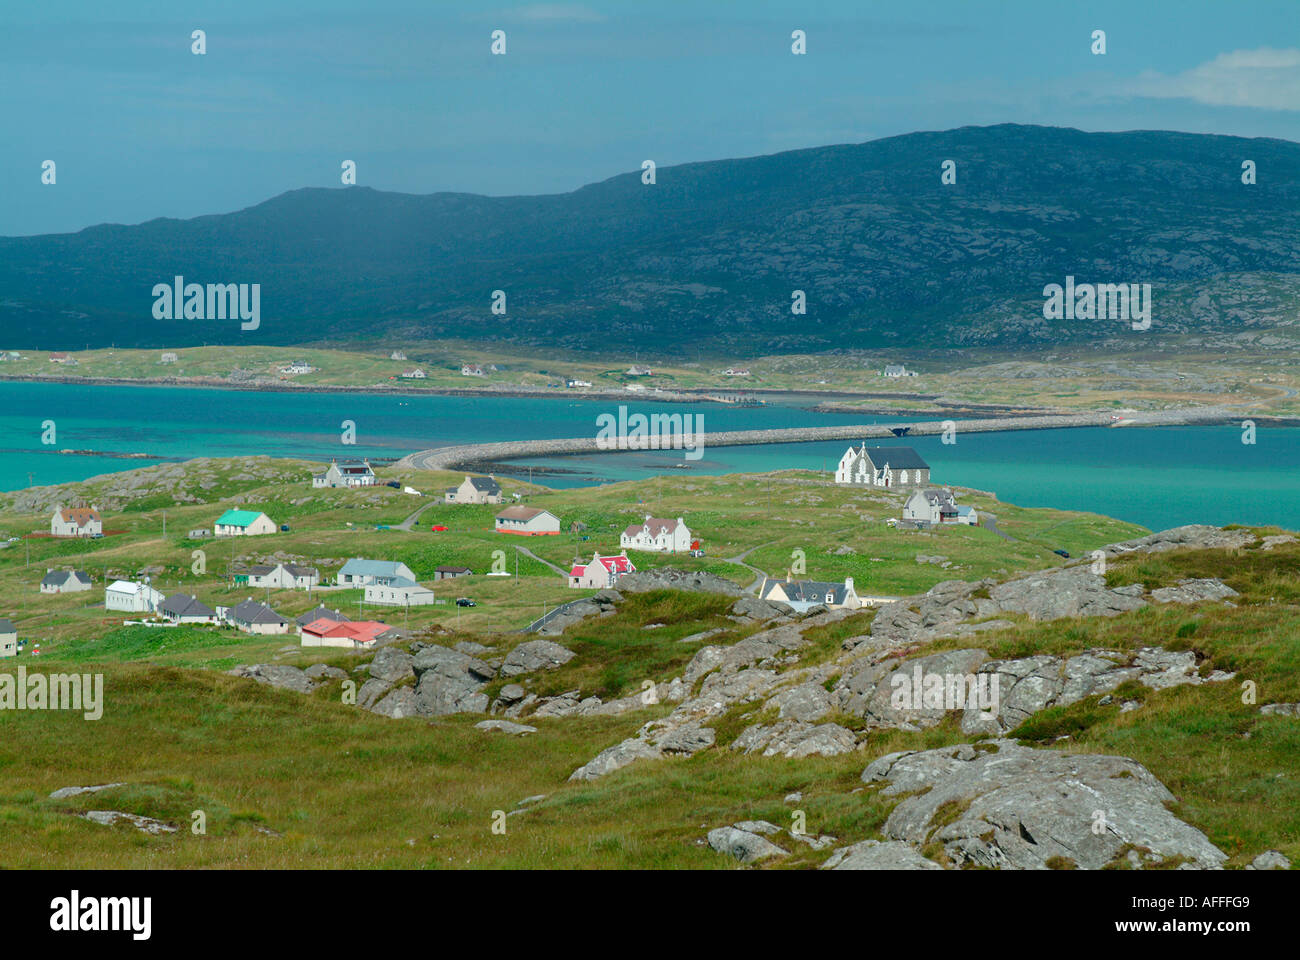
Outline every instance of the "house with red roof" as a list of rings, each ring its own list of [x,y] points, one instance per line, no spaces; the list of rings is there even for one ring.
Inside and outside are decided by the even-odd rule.
[[[595,554],[589,564],[575,563],[569,572],[569,584],[570,588],[593,589],[601,589],[613,587],[619,578],[626,574],[636,572],[636,568],[625,552],[618,555],[606,556]]]
[[[300,639],[302,647],[336,647],[352,649],[371,649],[380,637],[389,632],[392,628],[387,624],[371,621],[340,621],[322,617],[300,627]]]

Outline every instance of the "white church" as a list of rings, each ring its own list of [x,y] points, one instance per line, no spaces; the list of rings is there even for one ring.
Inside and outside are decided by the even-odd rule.
[[[860,448],[849,447],[841,459],[836,471],[835,480],[837,484],[870,486],[877,487],[924,486],[930,483],[930,467],[915,450],[909,447],[867,447],[864,442]]]

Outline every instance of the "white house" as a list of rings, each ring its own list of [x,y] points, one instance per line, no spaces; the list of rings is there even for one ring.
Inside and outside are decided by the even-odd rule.
[[[178,355],[174,352],[165,352],[161,354],[159,362],[163,364],[172,364],[178,362]]]
[[[383,583],[373,583],[365,586],[364,595],[365,602],[383,605],[414,606],[433,604],[435,602],[434,591],[419,584],[413,579],[398,577]]]
[[[467,363],[462,365],[461,372],[461,376],[470,376],[481,377],[485,376],[482,366],[477,364],[469,364]]]
[[[275,635],[290,632],[290,622],[267,605],[250,598],[225,613],[227,621],[241,631],[252,634],[265,635]]]
[[[956,523],[971,525],[977,524],[979,518],[973,508],[966,506],[958,506],[951,491],[930,488],[913,492],[904,503],[903,512],[903,519],[931,524]]]
[[[288,375],[294,375],[307,374],[315,371],[315,368],[305,361],[299,360],[293,362],[286,366],[280,368],[279,372]]]
[[[425,372],[420,368],[417,368],[405,371],[400,375],[404,379],[422,379],[426,378]]]
[[[367,459],[357,460],[353,459],[341,461],[332,460],[327,470],[320,474],[312,475],[312,488],[361,487],[375,485],[377,480],[373,470]]]
[[[15,625],[10,619],[0,619],[0,658],[17,656],[17,630]]]
[[[395,350],[390,354],[390,359],[396,361],[406,361],[407,357],[403,351],[399,350]]]
[[[914,371],[906,371],[904,364],[890,364],[885,366],[882,372],[883,376],[891,378],[914,377],[917,375]]]
[[[835,480],[836,484],[862,485],[878,487],[913,486],[922,486],[930,482],[930,467],[915,450],[909,447],[867,447],[864,442],[860,448],[849,447],[841,459],[836,471]]]
[[[260,564],[249,567],[247,573],[249,586],[260,588],[279,589],[309,589],[320,584],[320,575],[317,568],[303,565],[284,563],[278,563],[273,565]]]
[[[82,507],[64,508],[60,506],[56,508],[51,518],[51,535],[57,537],[81,537],[102,535],[102,518],[95,507]]]
[[[361,587],[374,584],[385,585],[398,580],[416,581],[415,573],[402,562],[372,560],[357,558],[351,558],[343,565],[337,577],[337,584],[341,586]]]
[[[591,382],[579,379],[567,379],[565,382],[567,388],[573,389],[576,388],[589,388],[593,385]]]
[[[466,476],[464,481],[457,487],[447,488],[445,498],[446,503],[469,504],[501,503],[503,499],[501,489],[494,477],[478,477]]]
[[[637,570],[625,553],[612,556],[602,556],[596,553],[588,564],[575,563],[571,567],[568,580],[571,588],[603,589],[613,587],[621,576],[629,573],[633,573]]]
[[[668,552],[685,552],[691,548],[692,535],[682,518],[671,519],[655,518],[647,515],[643,523],[630,525],[623,532],[620,539],[621,548],[647,551]]]
[[[760,598],[788,604],[798,612],[803,612],[812,607],[821,604],[830,609],[859,609],[862,605],[856,593],[852,577],[847,577],[843,583],[808,581],[779,580],[765,578],[760,591]]]
[[[144,583],[118,580],[105,587],[105,610],[135,613],[156,613],[164,598],[161,592]]]
[[[496,532],[530,536],[545,535],[558,535],[560,531],[560,519],[546,510],[516,506],[508,508],[495,516],[495,528]]]
[[[84,571],[54,570],[47,570],[47,574],[40,583],[40,592],[51,594],[86,591],[91,590],[92,584],[90,576]]]
[[[724,375],[732,377],[746,377],[750,376],[750,372],[748,368],[737,368],[733,367],[724,371]]]
[[[249,510],[229,509],[214,523],[214,532],[217,537],[264,535],[276,533],[276,525],[264,513]]]
[[[652,376],[652,371],[650,367],[637,365],[633,365],[625,372],[630,376]]]
[[[194,596],[181,593],[177,593],[165,599],[158,609],[158,613],[166,619],[175,623],[200,623],[215,624],[219,621],[216,612]]]

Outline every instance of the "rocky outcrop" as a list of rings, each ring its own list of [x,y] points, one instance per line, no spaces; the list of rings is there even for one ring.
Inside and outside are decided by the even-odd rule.
[[[751,863],[777,856],[785,856],[789,852],[777,846],[760,833],[733,827],[722,827],[709,831],[707,838],[708,845],[715,851],[731,856],[743,863]]]
[[[475,724],[476,729],[488,731],[497,731],[511,735],[522,736],[536,732],[537,728],[532,726],[514,723],[510,721],[498,719],[488,719]]]
[[[1217,578],[1181,579],[1177,586],[1154,589],[1151,595],[1155,601],[1163,603],[1173,603],[1190,604],[1206,601],[1223,601],[1230,597],[1236,597],[1240,594]]]
[[[861,776],[864,783],[882,785],[883,796],[904,796],[888,817],[881,832],[889,839],[915,844],[940,843],[952,863],[1015,869],[1044,869],[1049,861],[1070,862],[1083,869],[1099,869],[1133,849],[1153,862],[1176,858],[1193,867],[1220,868],[1227,858],[1200,831],[1178,819],[1167,808],[1176,798],[1140,763],[1117,756],[1071,754],[1023,747],[1003,739],[974,748],[969,745],[887,755],[871,763]]]
[[[1256,542],[1257,536],[1249,530],[1225,530],[1211,525],[1185,525],[1131,540],[1105,546],[1102,551],[1110,557],[1133,552],[1160,552],[1181,548],[1214,549],[1233,549],[1248,546]]]
[[[739,597],[744,593],[739,586],[731,581],[707,572],[682,570],[671,567],[656,567],[623,576],[618,581],[618,590],[622,593],[661,590],[678,590],[720,594]]]
[[[315,688],[316,684],[304,671],[296,667],[280,664],[256,664],[252,665],[239,665],[226,672],[230,675],[252,679],[260,683],[274,687],[300,693],[308,693]]]
[[[941,870],[943,866],[923,856],[910,844],[899,841],[878,841],[869,839],[834,851],[822,865],[821,869],[838,870]]]
[[[489,704],[488,696],[480,691],[496,674],[496,669],[486,662],[449,648],[433,645],[421,648],[412,661],[412,669],[418,680],[409,700],[403,694],[404,688],[395,691],[379,705],[387,703],[389,698],[398,697],[402,705],[408,705],[418,716],[438,716],[464,712],[486,712]]]
[[[501,668],[501,676],[511,677],[543,670],[555,669],[571,660],[574,655],[570,650],[550,640],[532,640],[518,645],[508,654]]]
[[[779,756],[787,758],[798,758],[810,756],[835,756],[856,750],[856,739],[852,731],[833,723],[815,724],[793,721],[782,721],[769,726],[755,725],[748,728],[732,743],[732,748],[747,753],[761,752],[762,757]]]
[[[1035,620],[1051,620],[1067,617],[1113,616],[1146,606],[1143,587],[1137,584],[1110,589],[1102,576],[1091,571],[1090,567],[1081,565],[1033,574],[993,586],[988,593],[1000,610],[1022,613]]]

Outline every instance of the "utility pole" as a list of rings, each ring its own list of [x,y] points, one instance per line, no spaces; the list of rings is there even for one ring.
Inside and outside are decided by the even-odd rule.
[[[166,513],[164,509],[162,512],[162,535],[165,540],[166,537]]]

